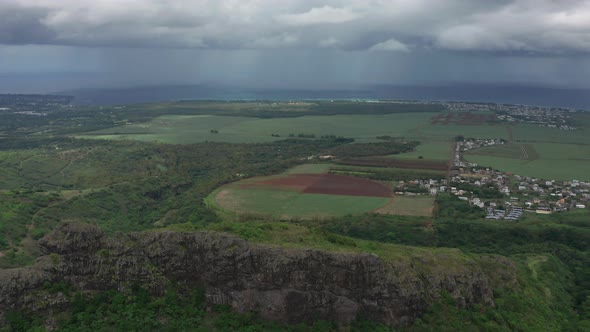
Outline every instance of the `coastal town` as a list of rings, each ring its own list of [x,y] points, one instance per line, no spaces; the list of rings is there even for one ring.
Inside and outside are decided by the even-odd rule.
[[[418,180],[406,182],[400,181],[396,188],[396,195],[428,195],[435,196],[440,193],[449,193],[459,199],[484,210],[486,220],[518,221],[525,213],[546,214],[563,212],[578,209],[586,209],[590,204],[590,182],[577,180],[565,181],[550,179],[543,179],[504,172],[488,167],[482,167],[477,164],[464,159],[464,153],[480,148],[498,146],[504,146],[510,143],[503,139],[483,139],[458,137],[453,147],[453,151],[450,171],[448,179],[438,179]],[[523,151],[523,158],[528,157],[527,152]]]
[[[498,171],[488,167],[482,167],[474,163],[468,162],[463,158],[465,152],[478,148],[499,145],[508,144],[504,139],[474,139],[470,138],[456,142],[453,160],[453,166],[450,176],[450,186],[448,191],[461,199],[481,208],[487,210],[487,219],[516,221],[526,212],[541,214],[548,214],[576,209],[585,209],[590,201],[590,182],[574,180],[570,181],[561,181],[549,179],[542,179]]]
[[[562,130],[575,130],[576,128],[573,123],[571,115],[579,110],[571,108],[542,107],[538,106],[504,104],[484,103],[447,102],[443,104],[449,112],[473,112],[496,113],[496,121],[510,123],[520,123],[552,128],[558,128]]]

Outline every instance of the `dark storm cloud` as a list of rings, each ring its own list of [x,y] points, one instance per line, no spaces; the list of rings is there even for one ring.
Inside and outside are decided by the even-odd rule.
[[[0,2],[0,44],[23,44],[46,43],[50,42],[55,38],[55,34],[52,30],[47,28],[41,21],[48,14],[47,10],[40,8],[30,8],[22,7],[16,4],[6,4]]]
[[[258,49],[277,48],[362,50],[400,52],[405,53],[417,50],[447,50],[465,52],[502,52],[526,54],[569,54],[590,52],[590,1],[586,0],[296,0],[180,0],[173,1],[154,0],[0,0],[0,44],[47,44],[85,46],[228,49]]]

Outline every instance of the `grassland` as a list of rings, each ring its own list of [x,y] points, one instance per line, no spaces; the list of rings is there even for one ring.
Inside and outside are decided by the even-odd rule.
[[[315,135],[317,137],[324,135],[332,135],[349,137],[361,139],[373,139],[378,135],[409,136],[416,127],[428,122],[433,113],[417,113],[415,114],[358,115],[310,116],[292,118],[276,118],[266,119],[243,117],[198,115],[184,116],[161,116],[147,123],[131,124],[87,133],[79,137],[92,138],[115,139],[126,139],[181,144],[209,141],[238,142],[242,143],[265,142],[287,138],[291,134]],[[216,130],[217,134],[210,131]]]

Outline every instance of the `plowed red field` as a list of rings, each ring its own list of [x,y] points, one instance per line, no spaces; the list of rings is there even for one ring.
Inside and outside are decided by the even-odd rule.
[[[262,181],[257,183],[257,185],[273,186],[286,187],[291,187],[291,188],[304,190],[318,181],[325,175],[323,174],[294,174],[278,178]]]
[[[248,184],[241,187],[247,189],[256,187],[261,188],[265,187],[282,188],[286,190],[294,190],[306,193],[354,196],[381,197],[392,197],[392,190],[387,186],[375,181],[349,176],[330,174],[295,174],[282,177],[265,180]]]
[[[390,188],[380,183],[364,179],[341,175],[329,174],[325,174],[321,179],[305,189],[303,193],[313,193],[339,195],[358,196],[381,197],[389,197],[393,194]]]

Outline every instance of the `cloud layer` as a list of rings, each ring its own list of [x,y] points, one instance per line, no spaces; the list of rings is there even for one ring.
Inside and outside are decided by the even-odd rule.
[[[590,53],[590,1],[585,0],[315,0],[57,0],[0,0],[0,44],[11,45],[39,44],[102,47],[241,49],[275,48],[365,50],[400,52],[437,49],[464,52],[496,52],[526,54],[567,54]]]

